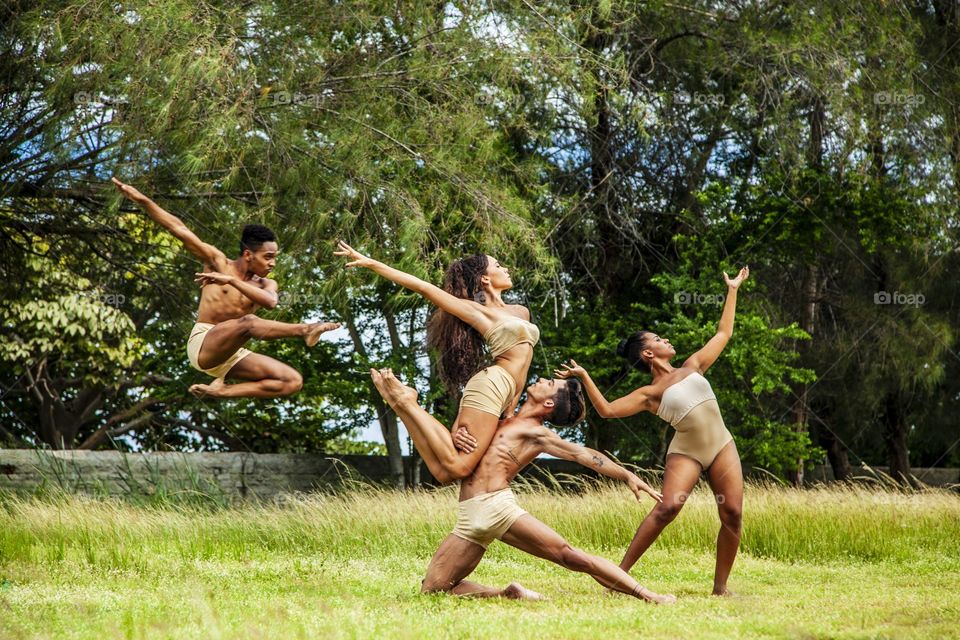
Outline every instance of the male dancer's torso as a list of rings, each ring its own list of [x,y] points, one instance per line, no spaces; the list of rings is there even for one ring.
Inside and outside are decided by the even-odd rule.
[[[202,286],[197,318],[197,322],[215,324],[256,312],[260,307],[233,286],[226,284],[214,284]],[[241,279],[245,279],[248,284],[262,289],[265,285],[265,279],[253,274],[246,274],[239,271],[231,260],[224,260],[222,264],[204,263],[204,270],[208,272],[214,271],[235,276]]]
[[[543,428],[543,423],[527,418],[508,418],[500,422],[492,442],[472,474],[461,482],[460,502],[476,496],[507,488],[514,477],[544,450],[537,442],[537,435]]]

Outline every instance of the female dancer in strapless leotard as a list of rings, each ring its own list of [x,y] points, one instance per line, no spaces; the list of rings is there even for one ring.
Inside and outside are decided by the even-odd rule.
[[[728,595],[727,582],[740,543],[743,484],[741,464],[733,438],[725,426],[713,391],[703,375],[721,353],[733,331],[737,291],[740,285],[750,274],[746,266],[732,279],[724,272],[728,290],[717,333],[704,347],[690,357],[677,369],[669,361],[676,353],[669,341],[647,331],[637,332],[621,342],[617,350],[633,367],[653,373],[652,383],[609,403],[584,369],[571,360],[557,376],[567,378],[573,376],[581,379],[592,403],[601,417],[610,418],[631,416],[649,410],[672,424],[676,431],[668,449],[662,490],[663,498],[641,523],[620,565],[625,571],[629,570],[669,523],[676,517],[699,478],[705,470],[718,504],[721,526],[718,536],[713,595]]]
[[[457,451],[450,430],[417,404],[417,392],[399,383],[390,370],[370,371],[378,390],[402,420],[429,470],[438,481],[445,483],[470,476],[490,444],[502,415],[511,416],[526,382],[534,346],[539,339],[539,329],[531,322],[527,307],[504,304],[500,294],[513,286],[508,270],[492,257],[479,254],[455,261],[447,270],[443,289],[365,256],[341,241],[335,254],[349,259],[345,267],[364,267],[423,296],[438,307],[427,326],[428,343],[439,351],[439,373],[447,389],[455,395],[463,387],[458,416],[452,430],[458,433],[457,444],[466,451]],[[485,343],[495,363],[477,372],[484,355]],[[550,421],[559,426],[566,426],[560,418]]]

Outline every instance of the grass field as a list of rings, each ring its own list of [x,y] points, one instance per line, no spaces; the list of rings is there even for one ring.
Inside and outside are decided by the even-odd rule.
[[[548,596],[549,602],[535,603],[419,595],[418,585],[431,554],[453,525],[456,499],[453,489],[405,494],[362,487],[337,495],[315,495],[277,505],[226,507],[173,500],[144,505],[78,497],[0,498],[0,638],[614,638],[925,638],[960,637],[960,496],[943,490],[911,493],[852,487],[799,491],[769,486],[750,486],[746,494],[743,547],[729,585],[740,595],[729,599],[712,598],[713,540],[719,527],[710,493],[698,489],[678,518],[632,571],[643,585],[679,596],[675,607],[655,607],[624,596],[609,596],[591,580],[493,542],[473,579],[498,587],[515,580]],[[649,504],[639,505],[619,486],[597,486],[577,494],[528,487],[517,492],[522,506],[582,548],[618,561]]]

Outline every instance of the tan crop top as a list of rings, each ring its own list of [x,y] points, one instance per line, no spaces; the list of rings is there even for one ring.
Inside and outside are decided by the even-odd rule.
[[[540,334],[538,327],[531,323],[516,317],[509,316],[495,322],[487,332],[482,335],[489,348],[493,357],[497,357],[511,348],[519,344],[526,343],[534,345],[538,342]]]
[[[671,424],[675,426],[696,406],[710,400],[716,401],[716,397],[708,381],[698,372],[694,372],[682,380],[670,386],[663,392],[657,415]]]

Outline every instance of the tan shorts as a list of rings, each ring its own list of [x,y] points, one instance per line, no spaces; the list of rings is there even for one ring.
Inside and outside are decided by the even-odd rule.
[[[491,541],[501,538],[519,518],[528,513],[519,507],[510,488],[483,494],[459,503],[457,523],[451,534],[486,548]]]
[[[232,367],[238,362],[253,352],[245,348],[241,348],[233,354],[225,361],[221,364],[209,369],[202,369],[198,363],[198,357],[207,331],[216,325],[213,324],[197,322],[192,329],[187,344],[187,351],[189,362],[194,368],[207,374],[215,378],[221,378],[225,377]]]
[[[470,378],[465,386],[459,407],[470,407],[500,417],[510,405],[516,394],[515,383],[514,379],[504,368],[497,365],[492,365],[480,371]]]

